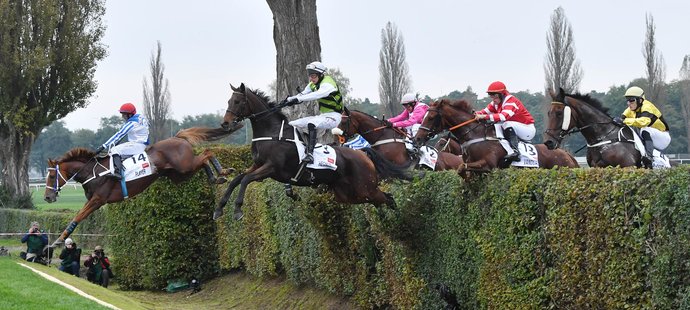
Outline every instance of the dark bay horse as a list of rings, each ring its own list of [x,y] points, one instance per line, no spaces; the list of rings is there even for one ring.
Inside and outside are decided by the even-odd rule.
[[[341,122],[338,127],[343,131],[343,136],[348,139],[358,133],[371,144],[373,149],[377,150],[384,157],[397,165],[408,167],[418,162],[419,158],[410,158],[406,149],[405,142],[407,135],[405,132],[397,128],[387,127],[385,122],[365,113],[354,110],[354,111],[344,110]],[[463,162],[461,157],[450,153],[442,152],[438,152],[438,159],[436,163],[436,170],[457,170]]]
[[[444,99],[439,101],[432,102],[423,122],[415,137],[415,143],[421,145],[429,139],[429,134],[434,135],[444,130],[449,130],[463,145],[465,164],[458,171],[462,176],[466,171],[487,172],[496,168],[504,168],[508,166],[502,161],[507,153],[496,137],[494,125],[474,121],[474,112],[468,101]],[[575,168],[579,166],[573,156],[563,150],[549,150],[544,144],[534,144],[538,154],[538,162],[540,168],[568,167]]]
[[[247,186],[251,182],[271,178],[279,182],[303,186],[322,184],[327,185],[334,194],[336,201],[346,203],[371,203],[377,206],[385,204],[394,209],[395,202],[390,194],[384,193],[378,188],[379,176],[405,178],[405,171],[386,160],[375,151],[368,148],[363,152],[343,147],[335,147],[337,170],[321,169],[309,169],[295,182],[290,181],[297,173],[300,161],[295,140],[300,139],[294,135],[294,127],[288,124],[287,117],[278,110],[284,106],[273,104],[261,92],[253,91],[241,84],[237,89],[231,85],[233,92],[229,100],[223,124],[223,128],[233,128],[244,119],[250,119],[253,135],[251,149],[254,162],[252,166],[231,181],[214,214],[214,220],[222,216],[224,207],[236,186],[240,185],[239,193],[235,201],[234,219],[240,220],[243,215],[241,208]]]
[[[612,119],[608,114],[608,110],[597,100],[588,95],[574,94],[567,94],[561,89],[557,95],[551,92],[552,102],[548,114],[548,120],[544,143],[551,149],[556,149],[565,137],[577,131],[581,132],[587,142],[587,161],[590,167],[599,167],[614,166],[627,167],[631,166],[642,167],[640,152],[634,147],[632,130],[628,126],[620,127],[614,124]]]
[[[58,245],[71,234],[79,223],[104,204],[118,202],[124,200],[122,187],[120,181],[108,176],[98,176],[102,173],[109,170],[109,157],[98,158],[96,153],[84,148],[74,148],[58,159],[48,161],[49,172],[46,178],[46,188],[44,196],[45,201],[51,203],[56,201],[59,192],[68,180],[73,180],[82,184],[88,201],[86,203],[51,247]],[[128,196],[132,197],[140,193],[154,182],[159,176],[164,176],[177,183],[187,180],[203,167],[207,173],[210,183],[219,184],[226,181],[224,177],[218,178],[213,174],[213,170],[220,175],[226,174],[211,152],[206,150],[196,157],[193,146],[203,141],[220,139],[232,132],[219,128],[215,129],[195,127],[180,131],[173,137],[158,142],[147,148],[148,160],[153,166],[153,174],[127,182]]]

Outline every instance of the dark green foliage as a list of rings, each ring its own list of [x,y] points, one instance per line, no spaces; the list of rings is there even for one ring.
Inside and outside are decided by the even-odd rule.
[[[108,230],[113,235],[110,253],[117,259],[113,264],[119,285],[127,289],[159,289],[165,287],[167,280],[178,278],[188,280],[192,278],[203,279],[216,275],[219,270],[218,256],[215,238],[216,228],[211,218],[214,204],[214,188],[208,185],[204,172],[199,172],[191,180],[179,185],[174,185],[168,180],[164,178],[156,182],[141,194],[124,202],[110,207],[108,211]]]

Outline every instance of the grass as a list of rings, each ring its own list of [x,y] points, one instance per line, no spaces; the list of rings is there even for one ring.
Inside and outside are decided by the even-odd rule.
[[[64,287],[58,285],[42,277],[28,269],[18,264],[19,260],[2,257],[0,259],[0,273],[3,279],[0,282],[0,309],[64,309],[68,310],[79,309],[109,309],[100,305],[95,302],[82,297]],[[39,265],[31,264],[32,268]]]
[[[64,186],[60,192],[56,202],[50,204],[43,200],[45,188],[40,187],[37,189],[32,189],[32,200],[37,209],[42,211],[49,210],[61,210],[65,209],[74,210],[80,210],[87,201],[82,187],[78,185],[75,187],[71,185]]]

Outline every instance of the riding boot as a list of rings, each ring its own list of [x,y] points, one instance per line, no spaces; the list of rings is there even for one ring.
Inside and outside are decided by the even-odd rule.
[[[304,162],[309,163],[313,163],[313,152],[316,142],[316,128],[314,124],[310,123],[308,125],[308,141],[306,147],[306,153],[304,158],[303,159]]]
[[[643,132],[642,134],[642,138],[645,149],[645,153],[643,157],[642,155],[641,161],[644,167],[648,169],[652,169],[653,157],[653,153],[654,147],[653,142],[649,133],[647,132]]]
[[[517,135],[512,127],[509,127],[504,129],[504,136],[505,138],[508,142],[513,151],[513,153],[511,154],[507,154],[505,158],[507,162],[518,161],[519,161],[519,152],[518,145],[519,143]]]
[[[113,171],[111,175],[110,176],[117,180],[121,180],[122,178],[122,172],[123,170],[121,156],[118,154],[114,154],[112,155],[113,167]]]

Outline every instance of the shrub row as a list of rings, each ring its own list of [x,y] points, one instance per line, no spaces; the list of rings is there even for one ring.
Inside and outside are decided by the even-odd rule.
[[[51,241],[57,238],[59,234],[63,232],[67,225],[76,215],[76,211],[55,212],[47,211],[8,209],[0,208],[0,232],[17,233],[24,233],[28,231],[31,222],[36,221],[40,223],[42,229],[47,233],[51,233],[49,237]],[[81,248],[92,248],[98,245],[108,246],[108,235],[105,211],[96,211],[88,218],[80,223],[74,234],[73,238]],[[103,236],[79,236],[79,234],[95,234]],[[21,236],[11,237],[14,238],[21,238]],[[105,206],[100,209],[108,208]]]

